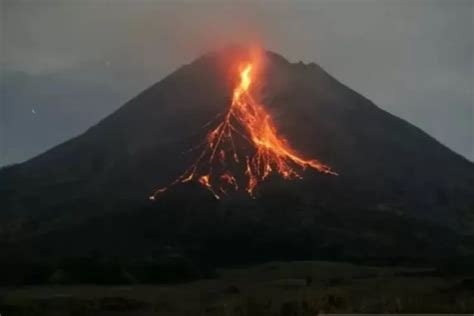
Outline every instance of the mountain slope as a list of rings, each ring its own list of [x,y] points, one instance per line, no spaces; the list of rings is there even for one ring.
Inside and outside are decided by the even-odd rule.
[[[367,249],[376,254],[399,248],[399,242],[408,247],[405,255],[416,255],[411,238],[421,235],[421,242],[430,254],[459,245],[457,233],[469,233],[473,229],[474,197],[474,165],[438,142],[416,127],[380,109],[368,100],[337,81],[316,64],[292,64],[279,55],[269,52],[265,54],[265,68],[259,81],[259,98],[267,107],[280,131],[298,152],[309,158],[314,157],[331,166],[340,175],[334,178],[307,170],[302,181],[284,181],[275,177],[261,184],[255,201],[239,195],[217,202],[200,186],[190,183],[175,188],[160,200],[153,204],[146,199],[155,189],[166,185],[183,172],[195,158],[196,153],[188,150],[203,140],[208,130],[206,123],[227,109],[235,81],[237,63],[248,57],[245,49],[234,48],[206,55],[181,68],[135,97],[114,113],[80,136],[60,145],[29,161],[0,171],[0,210],[2,239],[24,242],[34,238],[44,245],[57,238],[76,241],[75,249],[85,245],[80,231],[91,229],[90,237],[104,236],[104,225],[111,228],[102,249],[109,249],[120,240],[130,216],[137,221],[137,227],[127,227],[136,233],[130,240],[130,252],[139,242],[146,251],[142,237],[134,238],[145,231],[158,234],[152,240],[177,241],[184,249],[194,242],[203,243],[218,239],[230,241],[238,235],[249,242],[268,238],[271,245],[300,243],[306,245],[288,256],[304,257],[327,244],[345,244],[349,241],[358,249]],[[159,209],[162,215],[147,213]],[[71,251],[58,246],[57,252]]]

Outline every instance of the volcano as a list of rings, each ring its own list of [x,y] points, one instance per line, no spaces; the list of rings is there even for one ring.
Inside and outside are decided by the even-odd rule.
[[[229,48],[221,51],[207,54],[182,67],[144,91],[86,132],[26,162],[0,170],[0,238],[4,244],[43,256],[71,255],[96,251],[116,256],[143,256],[175,252],[216,261],[263,260],[271,258],[382,257],[426,258],[473,253],[471,237],[474,227],[474,165],[411,124],[384,111],[365,98],[339,82],[316,64],[291,63],[276,53],[264,51],[256,64],[251,50],[243,48]]]

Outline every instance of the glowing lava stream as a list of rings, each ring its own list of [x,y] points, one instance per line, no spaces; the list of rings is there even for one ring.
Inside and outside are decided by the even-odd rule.
[[[239,190],[238,179],[245,179],[245,189],[253,198],[256,186],[274,171],[287,180],[302,177],[295,168],[303,170],[309,167],[323,173],[338,175],[328,166],[323,164],[317,160],[306,160],[300,157],[298,153],[290,147],[286,139],[279,136],[271,117],[266,111],[262,105],[255,101],[250,92],[252,81],[253,64],[247,63],[240,73],[240,82],[234,90],[231,105],[222,122],[214,129],[208,133],[203,150],[195,162],[179,177],[167,187],[159,189],[150,196],[151,201],[155,199],[173,185],[194,180],[205,187],[218,199],[230,189]],[[234,136],[246,141],[253,147],[253,153],[249,154],[239,153],[236,148],[236,140]],[[243,175],[234,175],[228,167],[234,165],[241,165]]]

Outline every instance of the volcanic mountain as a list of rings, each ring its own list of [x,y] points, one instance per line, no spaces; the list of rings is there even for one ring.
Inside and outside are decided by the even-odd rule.
[[[208,174],[202,173],[193,178],[189,168],[198,161],[203,147],[209,146],[213,130],[218,131],[235,99],[236,88],[241,84],[242,64],[252,59],[250,51],[242,48],[230,48],[205,55],[182,67],[130,100],[118,110],[84,133],[26,162],[0,170],[0,238],[6,244],[44,255],[72,255],[94,251],[121,256],[141,256],[174,252],[210,260],[226,262],[290,258],[336,257],[340,258],[397,257],[422,258],[473,253],[470,237],[474,227],[474,165],[411,124],[386,112],[336,80],[316,64],[291,63],[275,53],[263,51],[258,72],[252,79],[252,99],[271,121],[269,130],[281,140],[285,153],[271,161],[268,173],[258,179],[258,186],[250,190],[221,190],[218,201],[209,191]],[[235,133],[233,145],[240,156],[226,170],[245,178],[259,138],[252,139],[248,129],[234,121]],[[254,170],[261,170],[257,162],[272,154],[266,148],[256,160]],[[214,154],[224,157],[234,150],[229,147]],[[282,158],[290,169],[280,169],[277,161]],[[155,192],[161,193],[152,202],[147,198]],[[221,177],[235,186],[221,171]],[[242,185],[249,187],[246,178]]]

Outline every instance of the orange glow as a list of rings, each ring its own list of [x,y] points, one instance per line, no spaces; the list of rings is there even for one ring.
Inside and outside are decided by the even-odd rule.
[[[195,162],[190,168],[173,182],[170,186],[195,179],[206,188],[219,200],[220,196],[216,192],[226,193],[229,188],[237,191],[241,187],[245,187],[246,192],[253,197],[258,184],[264,180],[273,172],[288,180],[302,178],[300,173],[309,167],[323,173],[337,175],[330,167],[314,159],[308,160],[301,157],[295,150],[291,148],[286,139],[278,135],[277,130],[271,117],[264,107],[255,100],[251,92],[251,88],[254,78],[254,66],[251,62],[241,66],[239,83],[234,89],[229,110],[220,124],[208,133],[206,142],[203,150]],[[244,142],[250,144],[252,149],[248,152],[236,146],[237,141]],[[168,188],[164,188],[156,191],[149,199],[154,199]],[[239,181],[246,181],[244,186],[237,185]]]

